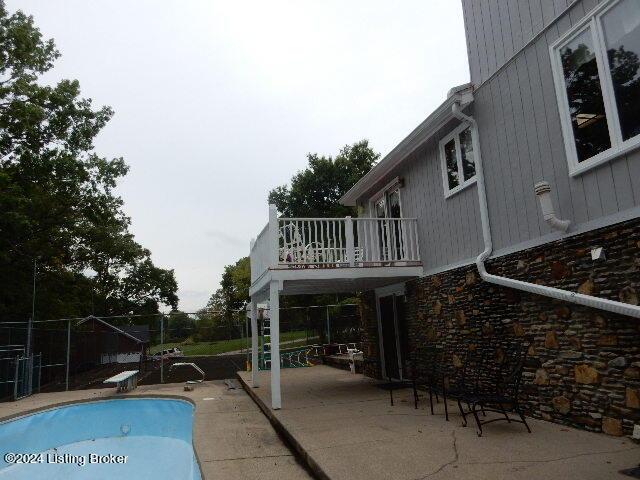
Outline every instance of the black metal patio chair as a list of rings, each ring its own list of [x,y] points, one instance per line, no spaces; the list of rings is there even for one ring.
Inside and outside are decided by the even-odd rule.
[[[445,361],[442,362],[443,390],[443,396],[456,400],[463,422],[463,426],[467,427],[467,420],[466,415],[472,413],[471,406],[467,399],[480,392],[480,384],[482,375],[485,368],[485,353],[486,349],[480,347],[470,350],[468,349],[464,355],[464,359],[460,367],[455,366],[453,360],[453,355]],[[466,404],[466,412],[463,405]]]
[[[405,389],[412,389],[414,396],[414,407],[417,408],[417,400],[415,384],[414,380],[416,371],[415,366],[415,356],[413,352],[409,356],[409,367],[405,369],[404,374],[409,373],[409,374],[406,378],[403,374],[403,379],[392,379],[391,377],[387,377],[387,382],[378,384],[376,387],[389,391],[390,399],[390,405],[394,407],[394,391]],[[376,367],[381,371],[381,362],[376,359],[369,359],[368,362]]]
[[[527,423],[519,404],[519,393],[523,369],[525,364],[528,347],[527,343],[519,343],[508,346],[500,347],[504,353],[494,362],[482,362],[475,391],[461,396],[459,401],[464,401],[473,415],[477,425],[477,435],[482,437],[482,425],[498,421],[516,422],[524,424],[530,434],[531,430]],[[484,417],[486,411],[500,414],[502,416],[481,421],[478,414],[480,411]],[[513,418],[510,413],[516,414],[519,418]]]
[[[417,409],[419,398],[418,390],[424,388],[429,396],[430,409],[432,416],[434,413],[433,397],[436,396],[436,400],[439,404],[439,395],[443,396],[445,415],[446,420],[448,420],[447,390],[445,386],[444,346],[440,347],[434,346],[426,346],[428,347],[417,348],[414,352],[411,364],[411,380],[413,388],[414,400],[414,405]]]
[[[390,405],[394,407],[394,402],[393,391],[412,387],[412,383],[407,380],[394,380],[388,377],[386,382],[377,384],[376,387],[389,391],[390,399]],[[382,371],[380,359],[371,357],[363,357],[363,372],[365,372],[369,369],[373,369],[375,371],[380,372]]]

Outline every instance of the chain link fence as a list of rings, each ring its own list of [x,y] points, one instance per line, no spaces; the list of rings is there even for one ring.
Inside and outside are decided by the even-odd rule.
[[[171,367],[174,362],[193,362],[206,372],[206,380],[232,378],[236,371],[247,369],[250,363],[250,323],[243,309],[225,318],[216,313],[182,313],[62,319],[27,322],[0,322],[0,400],[12,400],[32,393],[94,388],[102,388],[104,380],[124,370],[140,370],[139,384],[149,384],[182,382],[193,378],[193,370]],[[281,308],[280,313],[281,349],[310,345],[355,342],[359,341],[359,317],[357,305],[339,305]],[[26,348],[30,330],[31,348]]]

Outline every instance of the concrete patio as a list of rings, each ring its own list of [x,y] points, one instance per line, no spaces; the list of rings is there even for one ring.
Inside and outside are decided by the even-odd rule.
[[[297,462],[292,453],[281,440],[255,404],[242,389],[228,389],[223,381],[208,381],[189,392],[185,392],[182,384],[172,384],[141,386],[124,396],[167,396],[185,398],[194,402],[196,406],[194,418],[193,442],[204,480],[227,480],[238,479],[261,480],[295,480],[311,478],[304,468]],[[115,388],[37,394],[15,402],[0,403],[0,419],[55,405],[91,400],[100,400],[116,396]]]
[[[637,466],[640,461],[640,446],[629,439],[586,432],[547,422],[530,419],[532,434],[527,433],[523,425],[498,422],[485,426],[484,437],[478,437],[473,425],[463,429],[457,408],[451,403],[449,423],[445,421],[442,402],[437,406],[436,415],[432,416],[428,409],[428,402],[421,401],[418,411],[414,409],[410,390],[395,391],[395,407],[390,406],[388,392],[376,387],[373,379],[325,366],[281,370],[282,410],[270,410],[270,389],[269,372],[259,372],[260,388],[250,388],[250,373],[240,371],[239,376],[244,385],[273,423],[290,442],[319,477],[335,480],[412,479],[452,479],[561,479],[594,480],[631,478],[620,474],[619,470]]]

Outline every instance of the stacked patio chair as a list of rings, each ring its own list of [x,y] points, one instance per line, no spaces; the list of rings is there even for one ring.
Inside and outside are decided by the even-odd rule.
[[[418,389],[424,389],[429,395],[430,406],[431,414],[434,415],[433,402],[433,396],[439,403],[439,395],[444,396],[445,410],[445,415],[448,421],[448,411],[446,401],[446,390],[444,387],[444,372],[442,368],[443,349],[433,346],[419,347],[413,350],[409,356],[409,365],[407,378],[400,380],[387,379],[387,383],[380,385],[378,387],[388,390],[390,395],[390,405],[394,406],[394,399],[393,394],[394,390],[408,389],[412,390],[414,402],[414,408],[418,408],[419,396]]]
[[[448,421],[447,389],[445,383],[446,372],[444,362],[444,348],[439,348],[435,346],[430,346],[415,349],[411,364],[411,380],[413,389],[414,401],[414,407],[417,409],[419,398],[418,389],[424,388],[429,395],[430,409],[432,415],[434,414],[433,401],[433,397],[436,396],[436,402],[439,402],[439,395],[443,396],[446,420]]]
[[[391,380],[377,386],[390,391],[390,405],[394,405],[393,391],[412,387],[414,399],[414,408],[418,409],[419,390],[424,390],[429,394],[430,410],[434,415],[433,396],[439,403],[439,395],[443,397],[446,421],[449,421],[447,399],[455,399],[463,420],[463,426],[467,427],[467,415],[472,415],[476,423],[478,436],[482,436],[482,425],[498,421],[522,423],[530,434],[531,432],[519,404],[519,395],[522,375],[529,344],[525,342],[493,342],[481,340],[474,348],[467,349],[463,355],[464,359],[460,367],[454,367],[452,359],[445,355],[446,347],[427,346],[414,349],[410,357],[410,378],[403,380]],[[486,412],[497,412],[501,416],[485,420]]]
[[[477,369],[473,374],[473,381],[464,383],[461,391],[456,394],[465,427],[467,425],[466,418],[462,403],[467,404],[467,412],[472,414],[476,422],[478,436],[482,436],[482,425],[498,421],[516,422],[524,424],[530,434],[530,429],[519,405],[518,399],[523,369],[525,364],[528,347],[527,343],[517,343],[510,345],[496,347],[496,352],[501,351],[501,355],[490,361],[479,354],[479,362],[476,361]],[[480,420],[479,412],[484,417],[487,411],[501,414],[501,416],[487,420]],[[518,418],[511,417],[508,413],[515,413]]]
[[[397,390],[410,388],[414,387],[412,381],[407,379],[399,380],[393,380],[390,378],[388,378],[388,382],[386,384],[380,385],[380,387],[388,390],[390,394],[390,405],[394,407],[394,399],[393,394],[394,390]]]
[[[466,414],[471,412],[471,406],[465,399],[480,392],[481,379],[485,370],[485,348],[476,348],[472,350],[467,350],[461,368],[454,367],[452,360],[447,361],[444,374],[444,381],[445,395],[456,400],[460,412],[463,419],[463,426],[467,427],[467,421]],[[467,403],[467,411],[463,408],[463,403]]]

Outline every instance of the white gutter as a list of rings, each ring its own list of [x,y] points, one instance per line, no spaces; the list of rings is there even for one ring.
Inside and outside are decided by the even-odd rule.
[[[482,227],[485,250],[476,258],[476,265],[482,279],[498,285],[577,304],[633,317],[640,318],[640,307],[625,303],[582,294],[557,288],[540,285],[491,274],[487,272],[484,263],[489,257],[493,251],[482,162],[480,150],[477,124],[474,118],[465,114],[461,111],[459,102],[455,102],[452,106],[452,112],[455,117],[462,121],[469,123],[474,131],[473,140],[473,147],[475,154],[477,185]]]

